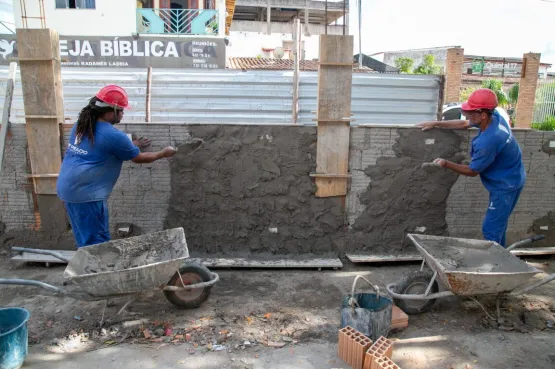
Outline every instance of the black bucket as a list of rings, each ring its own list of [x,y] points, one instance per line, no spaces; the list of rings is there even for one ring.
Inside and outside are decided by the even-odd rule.
[[[381,336],[387,337],[389,333],[391,324],[393,301],[388,297],[384,296],[380,296],[378,287],[373,285],[364,277],[359,275],[354,279],[351,295],[344,298],[341,307],[341,329],[349,325],[375,342]],[[364,279],[374,289],[375,293],[354,293],[356,283],[359,278]]]

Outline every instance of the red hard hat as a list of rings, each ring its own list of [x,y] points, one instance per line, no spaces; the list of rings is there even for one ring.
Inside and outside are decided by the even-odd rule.
[[[498,104],[498,100],[496,94],[491,90],[486,88],[482,88],[473,92],[470,96],[467,102],[462,103],[462,111],[471,111],[481,109],[488,109],[492,110],[496,108]]]
[[[122,87],[115,85],[107,85],[98,92],[95,96],[100,100],[110,106],[122,109],[130,109],[129,105],[128,96],[126,92]]]

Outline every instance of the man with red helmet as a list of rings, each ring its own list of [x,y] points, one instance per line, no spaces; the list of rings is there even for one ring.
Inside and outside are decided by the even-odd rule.
[[[472,93],[467,102],[462,104],[462,111],[467,120],[425,122],[418,125],[424,130],[434,128],[467,129],[471,127],[479,128],[479,134],[472,140],[470,156],[471,160],[469,165],[459,164],[439,158],[434,161],[436,164],[460,174],[473,177],[479,175],[484,186],[490,192],[489,205],[483,223],[483,235],[486,240],[494,241],[504,246],[506,245],[506,233],[509,218],[516,205],[525,182],[526,176],[522,160],[522,153],[508,123],[499,113],[496,109],[498,102],[496,94],[491,89],[479,89]]]
[[[118,86],[110,85],[101,89],[80,112],[77,122],[72,129],[67,150],[62,163],[57,183],[57,195],[64,202],[78,247],[102,243],[110,240],[107,201],[120,174],[123,161],[132,161],[136,163],[149,163],[167,157],[171,157],[176,153],[176,149],[169,146],[158,152],[141,152],[138,146],[144,147],[150,144],[148,140],[131,141],[125,133],[113,127],[121,122],[125,110],[129,108],[128,96],[125,90]]]

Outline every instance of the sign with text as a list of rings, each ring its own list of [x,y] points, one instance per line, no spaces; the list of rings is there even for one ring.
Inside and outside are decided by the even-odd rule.
[[[60,36],[60,54],[63,67],[119,67],[140,68],[144,67],[212,69],[225,68],[225,42],[223,38],[200,37],[126,37]],[[16,35],[0,35],[0,65],[8,65],[12,59],[17,59],[17,44]]]

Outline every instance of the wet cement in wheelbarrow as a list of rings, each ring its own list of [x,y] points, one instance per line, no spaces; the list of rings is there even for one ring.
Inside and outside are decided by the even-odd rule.
[[[87,254],[82,264],[83,272],[76,270],[77,274],[86,274],[122,270],[133,268],[182,257],[184,256],[183,247],[176,239],[175,235],[159,232],[154,241],[152,238],[142,238],[138,237],[129,239],[123,239],[107,243],[97,248],[91,248],[87,250]],[[158,247],[154,246],[153,242],[159,245]]]
[[[419,243],[424,246],[426,251],[436,260],[448,270],[453,271],[484,273],[505,273],[528,272],[534,271],[527,264],[508,252],[491,243],[487,246],[482,242],[463,241],[454,239],[443,239],[431,239],[419,240]]]

